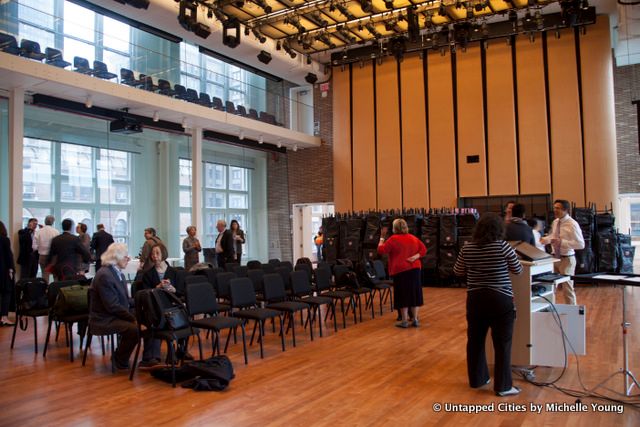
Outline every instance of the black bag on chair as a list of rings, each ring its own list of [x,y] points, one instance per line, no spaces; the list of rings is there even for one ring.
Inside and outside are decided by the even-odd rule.
[[[21,311],[44,309],[48,308],[47,290],[48,288],[47,282],[40,278],[33,278],[29,279],[23,279],[17,282],[16,286],[17,290],[16,294],[19,299],[17,302]]]
[[[155,288],[150,291],[153,296],[153,300],[159,313],[162,313],[162,318],[156,320],[158,329],[166,329],[177,330],[189,327],[189,319],[184,305],[181,300],[172,293],[159,288]]]

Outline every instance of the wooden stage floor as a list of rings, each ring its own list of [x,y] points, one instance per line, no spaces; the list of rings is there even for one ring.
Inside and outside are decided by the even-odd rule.
[[[365,312],[364,322],[355,325],[350,321],[346,330],[340,329],[337,335],[330,326],[326,335],[311,342],[298,324],[298,347],[293,349],[288,335],[286,352],[280,352],[278,336],[269,331],[265,341],[266,358],[260,361],[257,343],[249,349],[249,366],[243,365],[241,345],[231,345],[229,354],[236,371],[236,378],[225,392],[196,392],[171,386],[154,379],[147,372],[138,372],[132,383],[125,372],[111,374],[108,358],[101,355],[99,341],[95,339],[86,367],[82,368],[80,357],[70,364],[63,337],[51,346],[46,359],[33,353],[32,330],[19,331],[15,350],[9,351],[12,328],[0,328],[2,396],[0,400],[0,426],[206,425],[225,426],[375,426],[382,425],[405,426],[639,426],[640,411],[630,405],[618,406],[588,397],[581,400],[587,406],[584,412],[551,411],[545,404],[572,404],[577,400],[550,387],[537,387],[518,378],[515,382],[523,391],[518,397],[497,398],[490,388],[474,390],[467,386],[465,361],[466,325],[464,313],[465,293],[463,289],[424,288],[425,304],[421,312],[422,327],[404,330],[394,327],[395,317],[386,307],[385,314],[372,320]],[[581,390],[580,379],[587,388],[594,387],[622,367],[621,308],[621,288],[602,286],[577,288],[578,302],[587,306],[587,355],[579,357],[579,376],[575,357],[571,357],[569,366],[558,386]],[[631,370],[640,376],[640,289],[628,288],[627,311],[632,324],[629,335]],[[493,404],[493,411],[476,414],[446,411],[447,404]],[[537,381],[555,378],[562,369],[536,368]],[[622,393],[622,378],[619,374],[606,384],[614,391]],[[42,319],[39,325],[39,344],[43,347],[46,325]],[[594,410],[591,403],[602,403],[609,412]],[[544,405],[540,414],[530,410],[531,404]],[[210,341],[204,341],[204,346],[210,354]],[[190,352],[197,355],[197,345],[192,345]],[[624,397],[599,389],[619,399]],[[637,402],[640,390],[633,390]]]

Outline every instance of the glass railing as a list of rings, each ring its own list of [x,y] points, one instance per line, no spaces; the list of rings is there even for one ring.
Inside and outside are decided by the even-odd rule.
[[[276,82],[206,55],[199,52],[198,47],[184,42],[176,43],[138,29],[63,0],[12,0],[0,6],[0,32],[15,37],[19,50],[24,40],[38,43],[42,54],[50,47],[62,53],[56,58],[44,56],[41,61],[75,72],[85,72],[96,77],[154,92],[191,102],[210,108],[311,134],[313,133],[313,105],[285,96],[282,82]],[[62,11],[62,16],[55,16],[54,10]],[[28,50],[21,50],[28,57]],[[39,55],[32,55],[33,60]]]

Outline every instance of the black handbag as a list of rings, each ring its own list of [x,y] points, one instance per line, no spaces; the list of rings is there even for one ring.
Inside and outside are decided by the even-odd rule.
[[[164,314],[165,318],[170,329],[174,330],[178,330],[186,328],[189,326],[189,321],[188,316],[184,308],[179,306],[175,306],[164,310]]]

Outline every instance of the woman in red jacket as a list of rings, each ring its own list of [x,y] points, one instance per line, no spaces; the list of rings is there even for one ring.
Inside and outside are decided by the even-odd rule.
[[[395,306],[401,310],[402,320],[395,325],[402,328],[408,328],[408,308],[411,308],[413,320],[412,326],[419,327],[418,314],[418,307],[423,305],[423,299],[421,283],[421,263],[420,258],[426,255],[426,247],[418,238],[408,233],[408,227],[405,219],[395,219],[392,224],[393,234],[389,239],[385,241],[387,231],[383,231],[378,248],[378,254],[389,254],[388,270],[394,281],[394,292]]]

